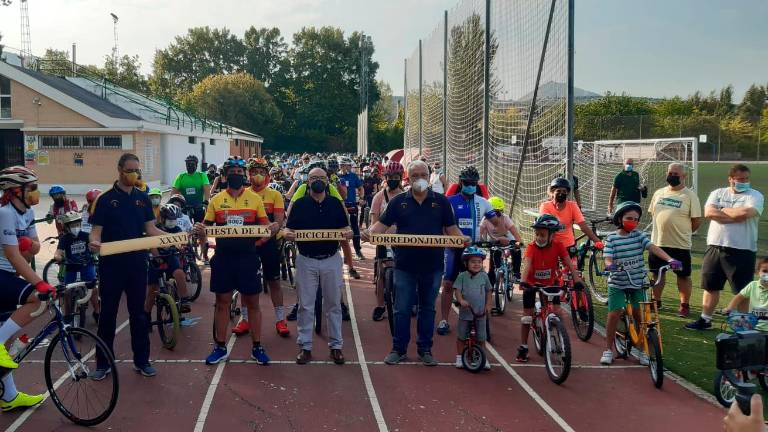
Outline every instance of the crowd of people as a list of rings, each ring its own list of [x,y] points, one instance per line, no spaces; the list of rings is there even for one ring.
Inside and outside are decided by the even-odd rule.
[[[457,179],[447,179],[438,160],[430,166],[423,157],[404,165],[377,154],[366,156],[327,154],[274,154],[243,159],[231,156],[219,166],[201,167],[195,155],[185,158],[186,170],[176,177],[168,200],[159,189],[148,189],[141,177],[140,158],[127,152],[117,162],[117,179],[110,189],[89,191],[82,209],[59,185],[48,190],[53,202],[49,213],[60,236],[55,258],[66,265],[62,281],[97,279],[94,258],[103,243],[189,231],[201,242],[201,260],[210,267],[210,291],[215,294],[214,344],[205,364],[216,364],[229,358],[226,342],[229,331],[239,335],[250,334],[253,345],[251,357],[261,365],[271,362],[260,336],[265,318],[258,303],[266,284],[274,311],[275,332],[290,337],[288,321],[297,320],[298,365],[313,360],[313,330],[316,294],[323,295],[323,313],[328,319],[328,352],[333,363],[344,364],[342,321],[350,318],[343,299],[344,265],[350,278],[360,279],[354,263],[367,259],[361,245],[376,233],[461,236],[466,248],[376,246],[375,260],[393,253],[395,301],[391,352],[383,360],[389,365],[404,361],[411,336],[411,317],[416,314],[416,346],[420,361],[429,367],[439,364],[432,354],[433,336],[451,333],[449,318],[454,300],[459,302],[459,324],[455,330],[459,351],[469,332],[469,322],[490,312],[493,268],[499,265],[500,256],[492,254],[486,271],[486,251],[472,244],[483,241],[523,244],[523,239],[502,198],[490,195],[475,166],[463,167]],[[727,280],[736,296],[727,309],[768,308],[768,266],[754,283],[759,218],[763,210],[763,195],[750,186],[750,168],[736,163],[728,173],[728,186],[711,192],[703,210],[695,193],[685,185],[687,172],[683,164],[669,164],[665,186],[654,192],[646,204],[647,192],[628,158],[614,180],[607,210],[617,230],[603,239],[589,228],[570,180],[561,176],[551,181],[533,225],[534,236],[522,252],[512,253],[512,268],[523,292],[523,314],[517,361],[528,362],[528,343],[535,302],[534,285],[553,285],[561,276],[561,264],[578,285],[583,283],[573,261],[576,249],[574,224],[603,252],[608,269],[620,266],[628,272],[609,279],[606,349],[599,362],[609,365],[613,360],[613,332],[630,283],[626,278],[641,278],[669,263],[675,272],[680,301],[677,313],[684,318],[690,315],[692,237],[705,218],[710,221],[702,270],[703,313],[685,328],[702,331],[712,327],[712,315]],[[55,288],[42,280],[29,264],[40,248],[32,208],[40,200],[35,172],[22,166],[0,170],[2,247],[0,254],[3,311],[14,311],[0,328],[0,367],[18,367],[2,345],[31,320],[30,312]],[[160,270],[177,281],[181,297],[187,297],[183,271],[171,250],[162,248],[103,256],[98,260],[99,298],[93,309],[100,338],[113,348],[118,306],[125,292],[129,316],[134,369],[148,378],[157,374],[149,358],[149,318]],[[281,241],[293,241],[302,230],[341,230],[344,240],[297,242],[296,273],[297,305],[285,308],[281,283]],[[217,238],[212,258],[205,226],[241,226],[265,225],[270,238]],[[3,410],[38,404],[43,397],[16,391],[11,373],[2,380],[5,389],[0,406]],[[229,330],[229,309],[234,290],[241,294],[242,320]],[[378,278],[373,321],[382,321],[385,315],[383,288]],[[90,379],[101,380],[111,372],[102,358]],[[638,225],[644,210],[652,216],[650,237]],[[652,293],[659,309],[664,281]],[[478,325],[477,339],[482,343],[486,337],[483,325]],[[193,306],[183,298],[181,311],[188,312]],[[147,265],[153,261],[165,264],[161,267]],[[435,327],[438,307],[441,319]]]

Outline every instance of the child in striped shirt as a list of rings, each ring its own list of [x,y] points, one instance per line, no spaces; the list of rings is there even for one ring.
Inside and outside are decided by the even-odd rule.
[[[647,270],[644,259],[644,253],[646,249],[669,263],[673,269],[682,268],[682,264],[670,256],[660,248],[652,243],[644,232],[636,229],[642,213],[642,209],[639,204],[629,201],[619,205],[612,218],[618,230],[606,237],[604,252],[606,270],[620,270],[611,274],[608,281],[608,313],[606,329],[606,344],[607,348],[600,360],[601,364],[608,365],[613,362],[613,348],[616,328],[621,312],[625,305],[625,293],[629,292],[629,299],[633,309],[634,323],[640,323],[640,313],[639,302],[644,300],[644,290],[641,289],[646,276]]]

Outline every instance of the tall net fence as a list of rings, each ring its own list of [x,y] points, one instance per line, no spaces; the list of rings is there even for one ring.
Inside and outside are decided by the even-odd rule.
[[[407,149],[420,149],[421,143],[421,139],[420,135],[422,110],[420,96],[420,49],[418,46],[410,57],[406,59],[405,88],[405,116],[404,135],[405,133],[404,146]]]
[[[438,161],[442,162],[444,154],[443,148],[445,119],[444,110],[445,93],[444,88],[445,83],[443,69],[444,35],[445,23],[441,23],[423,43],[422,48],[422,109],[423,120],[422,131],[422,154],[427,157],[430,164]]]

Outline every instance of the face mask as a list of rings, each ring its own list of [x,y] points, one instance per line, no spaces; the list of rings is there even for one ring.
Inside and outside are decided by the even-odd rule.
[[[187,164],[186,167],[188,173],[191,174],[195,172],[196,170],[196,165],[192,164]]]
[[[310,187],[313,193],[320,193],[324,191],[326,188],[326,183],[321,180],[316,180],[311,183]]]
[[[227,174],[227,185],[229,189],[237,190],[241,188],[245,182],[245,177],[241,174]]]
[[[138,179],[139,181],[138,173],[133,172],[135,173],[124,173],[125,180],[126,184],[131,185],[137,185]]]
[[[462,186],[462,194],[468,195],[472,195],[476,193],[477,187],[473,185],[466,185]]]
[[[634,231],[637,227],[638,225],[638,221],[622,221],[622,227],[625,231],[630,232]]]
[[[549,243],[549,238],[542,240],[537,235],[534,239],[534,243],[535,243],[537,247],[542,248],[547,247]]]
[[[634,171],[633,170],[633,166],[632,164],[629,164],[625,165],[625,171],[630,172]]]
[[[759,279],[762,285],[768,285],[768,272],[764,273],[760,273],[759,275]]]
[[[743,193],[749,191],[751,188],[751,184],[748,182],[744,183],[736,182],[734,184],[734,190],[738,193]]]
[[[401,181],[399,180],[387,180],[387,185],[390,190],[394,190],[398,188],[400,185]]]
[[[38,204],[40,199],[40,193],[39,189],[34,191],[28,191],[26,194],[26,200],[25,204],[28,204],[28,207],[30,207]]]
[[[258,174],[253,176],[252,177],[252,183],[257,186],[259,186],[263,184],[265,179],[265,176]]]
[[[565,202],[567,197],[567,194],[557,193],[556,195],[555,193],[555,198],[556,202],[561,203]]]
[[[301,173],[300,178],[302,182],[306,182],[308,179],[308,175],[306,174],[302,174]]]
[[[366,172],[367,173],[363,173],[364,178],[368,178],[372,175],[371,174]]]
[[[419,179],[413,183],[412,187],[415,191],[420,192],[426,191],[429,185],[426,179]]]
[[[159,198],[152,198],[151,201],[152,205],[155,206],[159,206],[161,202],[161,199]]]
[[[79,226],[75,226],[77,227],[70,227],[69,230],[72,235],[76,237],[77,237],[81,230],[81,227]]]
[[[177,220],[175,219],[171,219],[173,220],[166,220],[165,222],[165,226],[166,228],[171,229],[175,228],[177,225]]]
[[[680,176],[668,175],[666,179],[666,181],[670,186],[675,187],[679,186],[681,183]]]
[[[65,199],[63,198],[56,198],[58,199],[54,199],[54,203],[58,206],[60,206],[64,205],[65,201]]]

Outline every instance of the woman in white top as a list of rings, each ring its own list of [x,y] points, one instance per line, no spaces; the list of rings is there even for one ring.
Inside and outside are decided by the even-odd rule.
[[[435,162],[432,173],[430,176],[430,181],[431,189],[435,192],[439,193],[444,194],[447,186],[447,183],[445,177],[441,168],[441,163],[439,162]]]

